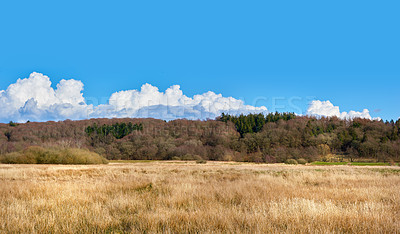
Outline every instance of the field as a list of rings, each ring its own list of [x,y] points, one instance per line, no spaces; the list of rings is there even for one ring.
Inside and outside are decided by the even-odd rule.
[[[0,232],[29,233],[85,233],[89,232],[140,233],[148,232],[187,233],[269,233],[273,232],[320,233],[340,233],[344,232],[359,233],[400,233],[400,168],[396,166],[358,166],[338,165],[334,166],[304,165],[257,164],[210,162],[201,165],[194,162],[143,162],[134,163],[111,163],[107,165],[81,165],[77,166],[49,165],[8,165],[0,164]]]

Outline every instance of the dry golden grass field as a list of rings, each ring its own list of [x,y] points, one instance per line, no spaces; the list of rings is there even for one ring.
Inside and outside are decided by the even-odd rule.
[[[400,233],[400,167],[318,166],[303,166],[210,162],[206,164],[197,164],[193,162],[143,162],[141,163],[112,163],[107,165],[75,166],[49,165],[0,165],[0,233],[159,233],[279,233],[283,232],[296,233]]]

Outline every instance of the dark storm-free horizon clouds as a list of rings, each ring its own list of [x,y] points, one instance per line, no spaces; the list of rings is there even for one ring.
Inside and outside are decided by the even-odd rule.
[[[107,104],[97,105],[87,104],[83,95],[84,84],[80,81],[72,79],[62,80],[56,85],[56,89],[52,88],[50,78],[40,73],[32,72],[28,78],[19,79],[5,90],[0,90],[0,122],[6,122],[13,121],[17,122],[34,121],[56,121],[69,119],[74,120],[93,118],[144,118],[148,117],[169,120],[182,118],[191,119],[213,119],[223,113],[228,113],[233,115],[255,113],[268,113],[268,109],[264,106],[258,107],[247,105],[241,100],[230,97],[224,97],[211,91],[189,97],[184,94],[179,85],[174,85],[162,92],[156,87],[146,83],[138,90],[133,89],[116,92],[111,95]],[[336,116],[342,119],[364,118],[369,119],[381,119],[371,117],[369,110],[365,109],[361,112],[356,111],[340,112],[339,107],[334,105],[329,101],[312,100],[306,112],[295,114],[302,115],[308,115],[320,117],[324,116],[328,117]]]

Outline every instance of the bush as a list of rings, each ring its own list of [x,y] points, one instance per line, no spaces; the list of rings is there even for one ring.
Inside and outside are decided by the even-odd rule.
[[[193,160],[194,160],[194,159],[193,155],[189,154],[186,154],[182,156],[181,159],[182,160],[186,161]]]
[[[0,161],[1,163],[14,164],[36,164],[37,162],[36,158],[32,157],[30,157],[27,155],[23,155],[22,153],[18,152],[13,152],[0,156]]]
[[[202,159],[199,155],[185,154],[187,155],[183,155],[180,159],[185,161],[198,160],[202,160]]]
[[[196,163],[199,164],[205,164],[208,162],[205,160],[196,160]]]
[[[294,159],[287,159],[285,163],[287,164],[291,164],[296,165],[299,163]]]
[[[297,160],[298,163],[304,165],[308,162],[303,158],[301,158]]]
[[[0,156],[0,162],[10,164],[105,164],[109,162],[107,160],[96,153],[83,149],[70,148],[62,149],[47,149],[37,146],[32,146],[21,152],[14,152],[3,155]]]
[[[176,156],[175,156],[171,158],[173,159],[171,160],[177,161],[181,160],[181,158]]]

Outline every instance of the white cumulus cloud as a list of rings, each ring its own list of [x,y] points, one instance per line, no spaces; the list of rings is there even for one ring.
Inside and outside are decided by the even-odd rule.
[[[140,90],[129,90],[117,92],[111,95],[108,104],[96,106],[86,104],[82,91],[84,86],[82,82],[77,80],[62,80],[57,84],[56,89],[52,88],[50,78],[42,74],[34,72],[28,78],[22,79],[18,79],[16,83],[12,84],[5,90],[0,90],[0,122],[6,122],[11,121],[23,122],[28,120],[37,121],[74,119],[128,117],[150,117],[170,120],[179,118],[196,119],[201,119],[214,118],[220,115],[224,112],[232,114],[263,113],[269,112],[266,107],[257,107],[245,105],[243,101],[230,97],[224,97],[211,91],[191,97],[184,95],[179,85],[174,85],[163,92],[156,87],[149,84],[144,84]]]
[[[363,118],[372,120],[372,119],[376,120],[380,120],[380,118],[372,118],[370,114],[368,109],[364,109],[362,112],[352,111],[354,110],[347,112],[340,112],[340,111],[338,106],[334,106],[329,100],[327,101],[313,100],[310,104],[309,106],[306,114],[311,116],[322,117],[331,117],[335,116],[342,119],[346,119]]]
[[[93,107],[85,104],[82,92],[83,90],[83,84],[81,81],[73,80],[61,80],[55,91],[51,86],[51,82],[48,76],[35,72],[25,79],[18,79],[16,83],[12,84],[5,90],[0,91],[0,121],[4,122],[12,120],[20,122],[30,120],[38,121],[72,119],[77,119],[86,118]]]
[[[151,117],[168,120],[181,118],[192,119],[213,119],[223,113],[227,113],[235,115],[253,113],[268,113],[268,108],[245,105],[244,101],[230,97],[224,97],[211,91],[189,97],[184,94],[179,85],[174,85],[164,91],[160,91],[157,87],[145,83],[139,90],[127,90],[114,93],[110,96],[108,104],[95,106],[87,104],[83,96],[83,90],[84,84],[80,81],[72,79],[68,80],[62,80],[53,88],[50,78],[42,74],[34,72],[28,78],[19,79],[5,90],[0,90],[0,122],[16,121],[23,122],[28,120],[35,121],[98,118],[120,118],[124,117],[141,118]],[[306,114],[311,116],[324,117],[336,116],[342,119],[364,118],[369,119],[381,119],[379,118],[372,118],[368,110],[359,111],[340,112],[339,107],[334,105],[329,101],[314,100],[310,104]]]
[[[201,119],[214,118],[224,113],[236,114],[245,113],[268,113],[267,107],[257,107],[245,105],[243,101],[230,97],[224,97],[211,91],[191,97],[184,95],[179,85],[173,85],[164,92],[160,92],[158,88],[149,84],[144,84],[140,90],[130,90],[117,92],[111,95],[108,105],[101,105],[96,108],[91,116],[98,117],[149,117],[165,119],[187,118],[188,119]]]

